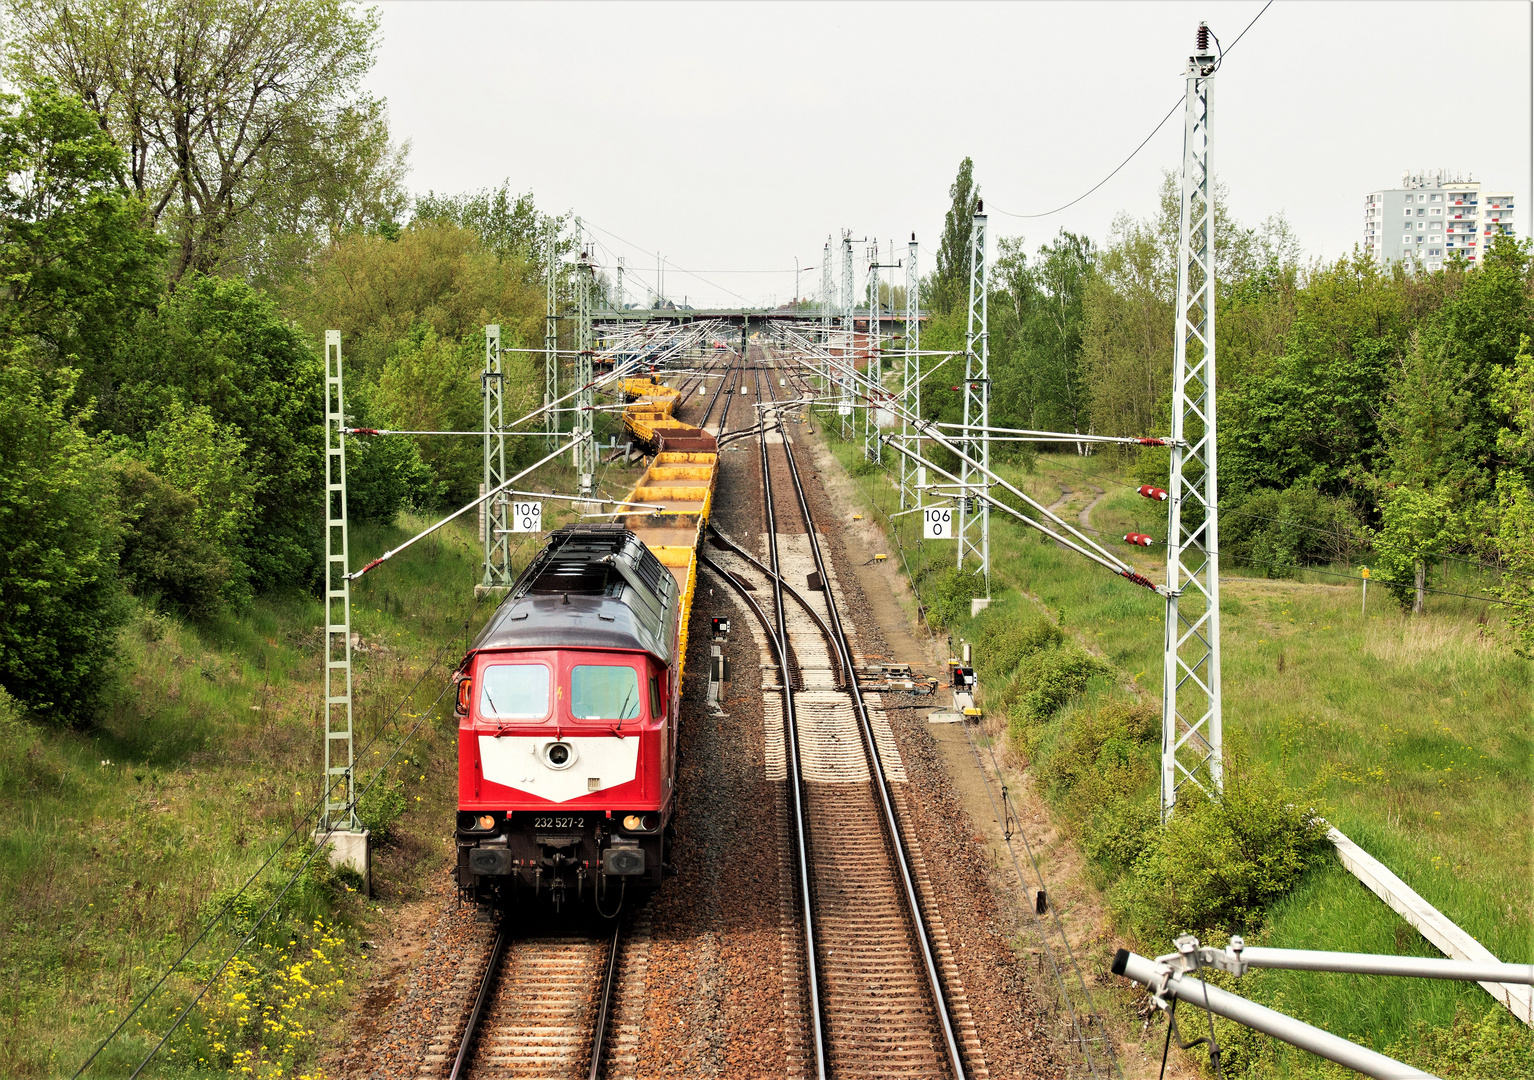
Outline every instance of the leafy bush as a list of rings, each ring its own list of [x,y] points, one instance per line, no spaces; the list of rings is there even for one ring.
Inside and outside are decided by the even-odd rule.
[[[357,813],[362,825],[371,833],[373,843],[383,843],[391,838],[393,824],[405,813],[406,803],[399,781],[390,782],[386,777],[380,777],[378,781],[365,791],[358,800]]]
[[[1316,813],[1297,804],[1298,797],[1262,774],[1227,768],[1224,791],[1209,799],[1194,792],[1180,802],[1168,823],[1137,858],[1130,873],[1111,892],[1112,903],[1127,923],[1146,940],[1162,942],[1187,931],[1205,936],[1209,931],[1242,932],[1255,928],[1264,907],[1288,891],[1309,866],[1328,850],[1327,823]]]
[[[991,607],[980,614],[975,645],[975,662],[980,675],[986,679],[1009,677],[1023,659],[1041,650],[1058,646],[1065,638],[1059,626],[1042,616],[1029,620],[1020,619],[1016,611],[1008,607]]]
[[[1108,802],[1092,819],[1083,836],[1083,849],[1087,857],[1111,872],[1121,873],[1131,868],[1152,841],[1160,822],[1158,798],[1152,797],[1135,800],[1120,798]]]
[[[210,477],[209,501],[198,509],[219,534],[226,553],[242,508],[220,505],[214,488],[249,494],[251,522],[244,558],[257,591],[304,584],[318,577],[322,533],[317,505],[323,440],[322,363],[300,332],[280,316],[269,300],[243,281],[192,275],[182,279],[155,314],[141,319],[130,342],[93,374],[102,406],[97,422],[138,445],[171,436],[162,430],[177,402],[197,404],[177,422],[187,438],[208,430],[243,443],[241,470],[248,482],[238,485],[232,473]],[[192,461],[192,442],[180,460]],[[227,446],[223,457],[233,463]]]
[[[230,566],[213,540],[196,529],[193,521],[198,507],[197,498],[154,473],[141,462],[128,459],[118,462],[112,471],[117,483],[124,527],[120,566],[123,583],[131,591],[142,596],[155,596],[175,607],[200,616],[211,611],[229,581]]]
[[[390,524],[399,511],[411,506],[426,506],[436,504],[446,485],[438,482],[413,441],[400,437],[357,437],[349,439],[346,448],[348,515],[354,521]]]
[[[73,373],[65,373],[50,395],[37,371],[14,356],[0,368],[0,614],[0,684],[35,714],[47,714],[69,723],[84,722],[108,681],[108,667],[115,654],[116,632],[130,614],[117,575],[118,526],[112,480],[104,469],[101,450],[65,412],[65,403],[73,391]]]
[[[1458,1010],[1451,1025],[1431,1025],[1419,1022],[1411,1036],[1388,1048],[1387,1055],[1442,1077],[1469,1080],[1522,1080],[1534,1074],[1534,1045],[1525,1029],[1498,1005],[1492,1005],[1478,1018]]]
[[[1294,566],[1350,560],[1358,551],[1360,525],[1346,501],[1322,494],[1314,488],[1297,486],[1281,491],[1266,488],[1226,502],[1219,519],[1222,552],[1239,565],[1261,569],[1267,577],[1292,577]]]
[[[963,572],[952,566],[935,573],[929,573],[921,583],[921,594],[927,608],[927,620],[935,627],[949,627],[968,617],[971,600],[985,593],[984,576],[977,572]]]
[[[1092,802],[1100,804],[1108,792],[1126,795],[1147,776],[1144,746],[1159,742],[1160,714],[1156,708],[1141,703],[1109,702],[1094,710],[1077,710],[1063,720],[1061,732],[1040,772],[1041,778],[1052,788],[1063,794],[1084,785],[1103,789]]]
[[[1001,703],[1011,719],[1015,731],[1025,724],[1038,724],[1047,720],[1073,697],[1081,692],[1092,677],[1109,672],[1109,667],[1073,642],[1067,641],[1055,647],[1037,651],[1023,660],[1003,693]]]

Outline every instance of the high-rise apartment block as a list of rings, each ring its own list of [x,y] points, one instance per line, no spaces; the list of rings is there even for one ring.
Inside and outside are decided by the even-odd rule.
[[[1440,269],[1448,257],[1458,254],[1473,264],[1479,262],[1496,235],[1513,235],[1514,194],[1509,191],[1484,191],[1480,182],[1451,175],[1444,169],[1432,172],[1404,174],[1402,187],[1373,192],[1365,197],[1364,250],[1383,266],[1399,261],[1427,270]]]

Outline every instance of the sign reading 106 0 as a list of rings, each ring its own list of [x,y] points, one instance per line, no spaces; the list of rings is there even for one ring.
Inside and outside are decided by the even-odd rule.
[[[953,509],[949,507],[931,507],[923,509],[924,524],[923,539],[949,539],[953,537],[952,522]]]
[[[542,531],[542,506],[540,502],[515,502],[511,503],[512,514],[511,531],[515,533],[533,533]]]

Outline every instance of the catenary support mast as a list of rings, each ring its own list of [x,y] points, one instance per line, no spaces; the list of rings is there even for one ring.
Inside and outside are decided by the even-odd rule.
[[[821,343],[824,348],[825,357],[829,358],[829,352],[834,308],[833,301],[832,248],[829,234],[823,250],[822,268]],[[830,386],[830,365],[828,359],[824,359],[820,391],[828,393]]]
[[[485,326],[486,356],[482,380],[484,414],[483,491],[492,492],[502,485],[506,475],[504,417],[504,376],[501,354],[501,333],[499,324],[489,324]],[[481,583],[481,589],[497,589],[512,585],[511,564],[509,554],[509,496],[503,493],[488,500],[481,516],[483,523],[484,566]]]
[[[546,311],[544,341],[545,363],[545,388],[544,399],[546,431],[553,436],[559,433],[559,412],[552,406],[559,398],[559,366],[557,320],[557,271],[559,260],[556,227],[551,218],[546,225],[545,259]]]
[[[972,222],[965,379],[962,389],[964,404],[965,446],[967,455],[989,471],[989,411],[990,389],[988,358],[988,271],[986,259],[987,216],[980,201]],[[974,559],[985,580],[987,598],[990,594],[989,537],[989,502],[978,497],[986,481],[985,474],[966,465],[961,478],[964,485],[956,517],[957,565],[962,571],[967,556]]]
[[[913,231],[908,247],[906,267],[905,322],[903,356],[902,403],[909,414],[919,418],[921,414],[920,399],[919,278],[917,267],[918,245]],[[906,454],[901,454],[901,509],[921,505],[921,494],[916,488],[917,475],[915,462]],[[902,413],[902,445],[908,450],[914,449],[909,415]]]
[[[1215,415],[1215,247],[1209,126],[1209,95],[1216,62],[1206,25],[1199,23],[1196,54],[1189,58],[1186,74],[1185,137],[1181,189],[1171,441],[1164,662],[1161,806],[1163,818],[1171,813],[1181,786],[1190,781],[1209,794],[1223,787]]]
[[[847,371],[855,368],[855,309],[852,242],[849,230],[843,230],[842,250],[843,258],[842,301],[842,372],[837,375],[840,389],[838,410],[840,414],[841,434],[844,440],[850,439],[850,417],[852,410],[852,380]]]
[[[594,415],[592,312],[592,295],[595,289],[595,266],[583,248],[577,268],[577,363],[575,377],[577,389],[573,430],[577,437],[574,454],[580,495],[585,496],[592,493],[596,468],[596,447],[594,435]]]
[[[324,782],[326,794],[321,830],[361,830],[356,814],[355,796],[350,613],[349,547],[346,496],[345,425],[341,332],[327,329],[325,341],[326,359],[325,386],[326,444],[325,467],[326,529],[325,596],[325,697]]]

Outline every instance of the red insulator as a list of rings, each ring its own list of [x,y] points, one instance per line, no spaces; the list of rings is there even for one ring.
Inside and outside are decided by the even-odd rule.
[[[1168,494],[1165,490],[1147,484],[1140,486],[1138,490],[1139,494],[1147,498],[1157,501],[1164,501],[1168,498]]]
[[[1131,533],[1124,536],[1124,540],[1128,543],[1135,545],[1148,547],[1152,545],[1153,541],[1149,535],[1138,533]]]
[[[354,428],[349,429],[350,433],[362,435],[378,435],[380,430],[368,428]]]
[[[1155,591],[1156,587],[1154,583],[1144,576],[1132,571],[1121,571],[1120,575],[1133,582]]]
[[[1134,440],[1140,445],[1153,446],[1163,446],[1167,445],[1167,440],[1153,437],[1145,437]]]
[[[1207,53],[1209,48],[1209,31],[1206,25],[1201,22],[1198,28],[1197,35],[1197,48],[1200,53]]]

